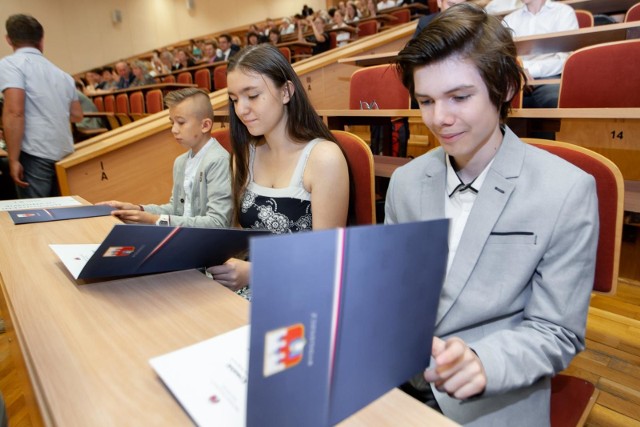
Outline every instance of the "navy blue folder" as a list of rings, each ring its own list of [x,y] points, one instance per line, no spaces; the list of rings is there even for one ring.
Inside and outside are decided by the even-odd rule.
[[[148,274],[182,270],[220,265],[230,258],[248,249],[250,236],[265,234],[269,232],[252,230],[185,227],[168,227],[149,225],[115,225],[112,230],[83,268],[78,278],[83,279]]]
[[[429,363],[436,312],[446,269],[448,219],[425,222],[379,226],[368,226],[291,235],[255,238],[251,240],[252,273],[251,342],[247,410],[247,427],[267,425],[318,427],[336,424],[427,367]]]
[[[104,205],[90,205],[88,206],[83,206],[59,208],[39,209],[32,209],[9,211],[10,216],[15,224],[20,224],[44,222],[63,220],[107,216],[116,208]]]

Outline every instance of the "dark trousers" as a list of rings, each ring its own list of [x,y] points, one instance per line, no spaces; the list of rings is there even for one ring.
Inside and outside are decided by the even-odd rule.
[[[23,180],[30,185],[24,188],[16,186],[18,197],[22,199],[27,198],[53,197],[60,195],[57,177],[55,169],[55,161],[38,157],[22,152],[20,154],[20,162],[23,168]]]

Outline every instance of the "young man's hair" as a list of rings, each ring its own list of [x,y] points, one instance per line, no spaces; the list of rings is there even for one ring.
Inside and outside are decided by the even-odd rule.
[[[218,38],[218,39],[223,38],[229,43],[233,42],[232,41],[232,37],[228,34],[224,33],[226,34],[221,34]]]
[[[6,22],[6,27],[7,35],[14,47],[25,47],[23,46],[37,47],[42,40],[44,35],[44,30],[41,24],[32,16],[23,14],[16,14],[9,17]]]
[[[517,51],[510,31],[497,18],[486,13],[479,7],[469,3],[461,3],[450,8],[437,17],[414,39],[408,42],[399,54],[396,65],[404,85],[414,97],[414,71],[418,68],[438,62],[454,56],[472,61],[477,68],[488,90],[490,100],[500,112],[501,122],[505,121],[509,112],[512,98],[519,92],[526,78],[524,72],[517,59]]]
[[[188,99],[193,99],[195,104],[195,108],[200,118],[210,118],[213,122],[214,116],[213,110],[209,96],[205,91],[199,88],[186,88],[169,92],[165,97],[165,103],[167,108],[171,108],[183,102]]]

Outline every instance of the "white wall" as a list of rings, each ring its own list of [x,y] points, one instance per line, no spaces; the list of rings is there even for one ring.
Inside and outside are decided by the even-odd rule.
[[[186,0],[0,0],[0,11],[1,33],[6,34],[4,27],[7,17],[16,13],[23,13],[32,15],[41,22],[45,30],[44,52],[47,57],[64,70],[72,74],[112,62],[179,41],[244,25],[271,17],[280,17],[299,13],[305,3],[316,10],[325,7],[325,0],[215,0],[194,0],[195,8],[189,12]],[[113,24],[111,18],[114,9],[121,10],[122,24]],[[0,58],[10,54],[11,48],[3,40],[0,44]]]

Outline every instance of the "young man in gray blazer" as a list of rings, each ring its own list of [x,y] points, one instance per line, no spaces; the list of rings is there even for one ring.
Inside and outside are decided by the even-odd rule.
[[[550,378],[565,368],[585,344],[585,324],[594,274],[598,229],[597,199],[594,178],[561,159],[522,142],[504,123],[514,94],[520,90],[523,74],[511,36],[496,18],[469,4],[456,5],[431,22],[429,29],[407,44],[398,57],[398,67],[404,83],[420,105],[423,120],[442,145],[399,169],[392,176],[386,202],[386,223],[390,224],[446,217],[451,218],[448,270],[438,308],[431,365],[402,388],[462,424],[476,426],[549,426]]]

